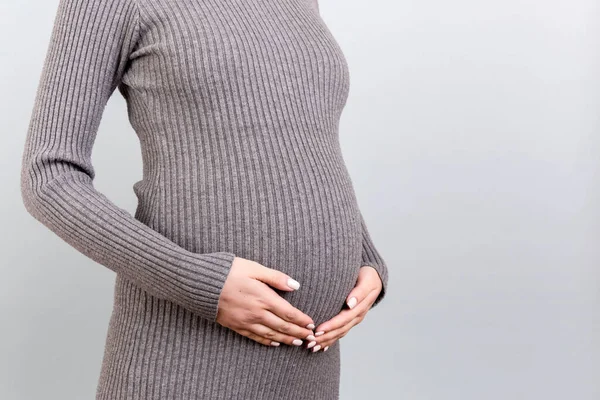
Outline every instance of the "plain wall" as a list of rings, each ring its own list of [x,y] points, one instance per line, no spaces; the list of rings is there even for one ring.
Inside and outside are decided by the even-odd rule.
[[[350,95],[340,125],[341,143],[361,206],[375,242],[391,269],[387,298],[342,340],[342,400],[365,399],[455,400],[556,399],[596,400],[600,398],[600,5],[594,0],[416,1],[320,0],[321,15],[347,55],[351,77]],[[25,136],[58,0],[0,1],[0,31],[1,223],[0,399],[93,399],[112,305],[114,273],[77,252],[26,213],[20,197],[19,172]],[[127,120],[124,100],[116,93],[108,103],[94,150],[95,186],[116,203],[133,214],[137,202],[131,185],[142,176],[139,143]]]

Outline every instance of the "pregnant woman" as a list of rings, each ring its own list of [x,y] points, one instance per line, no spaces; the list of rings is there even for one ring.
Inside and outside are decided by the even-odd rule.
[[[321,18],[316,3],[307,0],[60,0],[25,144],[21,178],[23,201],[29,213],[83,254],[116,272],[114,301],[96,399],[153,399],[330,400],[339,398],[340,340],[385,295],[388,272],[367,231],[340,148],[337,126],[349,91],[349,70],[340,48]],[[117,87],[126,101],[129,120],[139,138],[143,160],[143,178],[132,186],[139,202],[134,216],[113,203],[93,186],[92,148],[105,106]]]

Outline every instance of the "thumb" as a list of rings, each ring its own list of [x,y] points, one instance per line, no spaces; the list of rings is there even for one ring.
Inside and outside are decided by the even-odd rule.
[[[347,296],[346,301],[347,306],[352,309],[359,303],[366,298],[370,291],[371,290],[368,285],[363,284],[364,280],[363,281],[359,275],[359,278],[356,285],[350,292]]]
[[[298,282],[286,274],[278,270],[266,267],[261,265],[262,268],[259,268],[255,276],[256,279],[268,285],[281,290],[290,291],[299,289],[300,285]]]

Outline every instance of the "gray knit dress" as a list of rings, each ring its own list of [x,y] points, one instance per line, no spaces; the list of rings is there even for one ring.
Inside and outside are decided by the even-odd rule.
[[[298,291],[277,293],[321,324],[342,311],[347,294],[354,287],[360,266],[369,265],[377,270],[385,287],[375,303],[379,303],[386,292],[388,269],[369,236],[342,156],[338,134],[339,120],[349,92],[349,70],[341,50],[311,0],[60,0],[31,118],[23,156],[21,186],[26,211],[80,252],[116,273],[114,303],[97,390],[97,399],[169,399],[330,400],[339,398],[340,340],[324,353],[289,345],[265,346],[215,322],[220,293],[235,255],[287,273],[302,284]],[[132,186],[139,202],[134,216],[115,204],[93,186],[92,148],[105,106],[117,87],[127,104],[129,120],[139,138],[143,161],[143,178]]]

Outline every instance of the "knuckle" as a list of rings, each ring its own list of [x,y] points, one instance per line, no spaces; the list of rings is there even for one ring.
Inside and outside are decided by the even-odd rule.
[[[253,333],[251,333],[248,337],[256,342],[263,344],[267,344],[269,341],[263,337]]]
[[[267,302],[265,298],[264,297],[260,297],[256,300],[258,307],[262,308],[266,308],[267,304]]]
[[[249,311],[246,315],[244,319],[247,323],[255,323],[259,321],[260,321],[260,315],[255,311]]]
[[[268,338],[274,338],[276,336],[276,332],[270,330],[266,332],[265,335]]]
[[[293,311],[286,311],[284,317],[285,315],[285,319],[290,320],[294,320],[296,316],[296,313]]]
[[[283,323],[285,324],[280,325],[279,329],[281,332],[285,332],[285,333],[289,332],[291,328],[291,324],[287,323]]]

